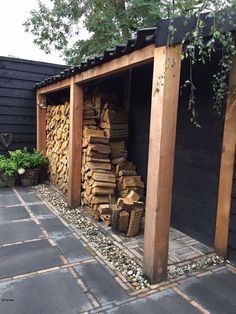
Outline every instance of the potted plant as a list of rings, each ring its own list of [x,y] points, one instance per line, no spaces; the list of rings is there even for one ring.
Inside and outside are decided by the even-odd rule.
[[[9,158],[3,157],[5,156],[0,156],[0,187],[10,187],[14,186],[17,172],[17,167],[16,163]]]
[[[9,153],[11,158],[17,165],[17,170],[20,176],[22,186],[26,186],[34,185],[38,184],[38,179],[41,168],[48,164],[48,161],[46,157],[45,157],[39,152],[35,150],[34,150],[31,154],[26,148],[22,150],[19,149],[14,151],[10,151]]]

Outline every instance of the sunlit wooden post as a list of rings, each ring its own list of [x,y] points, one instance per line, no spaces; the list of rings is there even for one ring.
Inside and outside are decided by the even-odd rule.
[[[230,75],[229,80],[229,92],[227,100],[225,117],[224,134],[223,139],[221,161],[220,174],[218,196],[217,217],[216,221],[215,242],[215,250],[217,254],[226,258],[227,256],[227,252],[230,216],[231,198],[233,178],[234,168],[235,153],[236,137],[236,57],[234,57]]]
[[[149,145],[148,172],[147,185],[146,210],[145,223],[144,246],[144,272],[153,284],[166,279],[167,275],[169,235],[172,194],[172,186],[175,148],[176,128],[179,87],[181,63],[181,46],[175,47],[163,47],[155,48],[154,57],[154,63],[151,110]]]
[[[82,134],[83,112],[83,86],[74,83],[74,80],[72,76],[71,80],[70,91],[70,116],[69,155],[68,168],[69,166],[68,181],[68,202],[70,207],[74,208],[80,205],[81,197],[81,175],[82,153]]]
[[[36,122],[37,128],[37,132],[36,136],[37,142],[37,150],[41,151],[44,154],[46,154],[46,95],[44,94],[40,94],[38,91],[36,94],[36,102],[37,124]]]

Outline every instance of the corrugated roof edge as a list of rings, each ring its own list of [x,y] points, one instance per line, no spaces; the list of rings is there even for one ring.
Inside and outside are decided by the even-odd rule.
[[[92,58],[87,60],[83,62],[78,66],[74,66],[64,70],[64,71],[57,75],[48,78],[41,82],[34,85],[34,89],[36,89],[55,83],[85,71],[105,63],[112,60],[128,54],[134,51],[155,43],[155,37],[156,27],[147,28],[139,29],[137,33],[136,38],[128,40],[127,45],[118,45],[113,49],[106,49],[103,55]]]
[[[34,85],[34,89],[38,89],[63,80],[112,60],[123,56],[152,44],[155,44],[156,48],[167,44],[169,33],[168,28],[170,24],[170,20],[168,19],[158,21],[155,27],[139,29],[134,39],[129,39],[126,45],[118,45],[113,49],[106,49],[103,55],[97,56],[94,58],[89,59],[83,62],[79,65],[68,68],[56,75],[44,80],[41,82]],[[186,39],[187,34],[193,30],[196,24],[197,17],[191,17],[189,20],[185,17],[177,17],[171,22],[176,29],[177,29],[172,40],[172,44],[179,44]],[[210,35],[212,26],[214,21],[213,17],[209,17],[209,13],[203,13],[200,18],[205,22],[205,26],[203,30],[203,36],[206,37]],[[227,19],[224,23],[224,27],[229,31],[236,31],[236,14],[235,12],[231,14],[232,17],[231,22]]]

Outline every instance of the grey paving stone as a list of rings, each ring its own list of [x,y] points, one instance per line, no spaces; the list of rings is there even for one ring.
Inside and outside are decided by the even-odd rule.
[[[92,306],[88,299],[69,272],[65,270],[58,271],[37,275],[27,279],[22,279],[0,283],[0,293],[1,299],[12,299],[13,301],[6,302],[1,302],[0,307],[0,313],[3,314],[77,314],[92,309]]]
[[[55,267],[63,264],[62,260],[60,259],[58,251],[53,247],[50,244],[47,240],[39,240],[41,241],[36,241],[13,245],[0,248],[0,278],[4,278],[40,270]]]
[[[68,236],[57,239],[56,242],[58,246],[62,252],[65,257],[72,263],[73,262],[86,260],[92,257],[92,256],[88,250],[81,244],[81,242],[72,235],[68,235]]]
[[[31,203],[38,202],[42,202],[42,200],[33,192],[29,193],[22,193],[20,194],[25,203]]]
[[[96,298],[101,305],[104,305],[110,302],[123,300],[128,299],[129,296],[126,292],[116,281],[108,272],[103,266],[96,262],[92,262],[90,263],[82,264],[74,268],[83,281],[88,288]]]
[[[0,196],[5,195],[10,195],[14,194],[14,191],[10,188],[0,188]]]
[[[55,216],[47,207],[45,204],[38,204],[36,205],[28,205],[28,206],[35,216],[46,216],[51,215]]]
[[[24,186],[16,186],[15,188],[19,194],[24,194],[34,192],[36,191],[30,186],[22,187]]]
[[[199,311],[189,303],[172,290],[169,289],[165,291],[153,294],[142,299],[136,300],[112,309],[105,312],[108,313],[112,313],[133,314],[141,313],[150,314],[196,314],[202,313]]]
[[[213,274],[198,278],[191,282],[180,285],[179,288],[199,303],[204,307],[211,313],[218,314],[229,314],[236,313],[236,275],[231,273],[226,270],[224,270]]]
[[[21,204],[20,200],[13,194],[9,195],[2,195],[0,198],[0,207],[10,206],[15,205]]]
[[[15,243],[13,242],[24,241],[39,238],[45,237],[42,233],[42,232],[39,226],[33,221],[20,221],[12,223],[7,223],[0,226],[0,244]]]
[[[42,226],[49,234],[51,237],[55,238],[60,237],[64,235],[69,234],[71,233],[69,229],[56,217],[54,218],[45,218],[39,219]]]
[[[0,207],[0,225],[11,221],[14,220],[26,219],[30,218],[30,217],[25,207],[21,206],[17,206],[13,207]]]

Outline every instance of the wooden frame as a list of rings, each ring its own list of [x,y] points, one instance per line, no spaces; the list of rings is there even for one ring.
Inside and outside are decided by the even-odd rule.
[[[82,136],[83,114],[83,86],[75,84],[73,78],[71,78],[70,93],[70,123],[69,148],[68,177],[68,202],[70,207],[74,208],[80,205],[81,191],[81,175],[82,153]]]
[[[217,254],[226,258],[227,258],[228,244],[228,239],[230,216],[232,186],[233,182],[234,165],[235,157],[236,133],[236,65],[236,57],[234,57],[229,79],[229,94],[227,99],[225,119],[224,132],[222,150],[220,173],[219,186],[218,196],[217,217],[216,221],[215,242],[215,250]]]
[[[173,171],[174,161],[177,113],[181,62],[181,45],[174,47],[164,47],[156,48],[154,54],[154,62],[150,126],[149,145],[148,173],[147,184],[146,209],[144,240],[144,273],[150,280],[152,284],[167,279],[167,273],[168,255],[170,222],[172,191]]]
[[[74,83],[81,84],[104,76],[113,74],[124,71],[133,67],[153,61],[154,54],[154,50],[155,46],[153,44],[146,47],[123,56],[119,58],[115,59],[96,67],[83,72],[74,76],[73,75]],[[48,86],[39,88],[38,91],[39,94],[46,94],[52,92],[58,91],[70,87],[71,78],[69,78]]]
[[[79,74],[71,78],[69,84],[68,79],[61,82],[39,89],[38,93],[46,94],[58,90],[70,87],[70,123],[68,197],[69,206],[74,207],[80,205],[81,173],[82,144],[83,102],[83,89],[82,85],[78,85],[97,78],[123,71],[142,64],[150,62],[154,59],[154,66],[151,115],[150,138],[148,170],[147,196],[146,209],[144,255],[144,272],[150,279],[152,283],[166,279],[168,255],[168,250],[172,188],[175,141],[179,86],[181,59],[181,46],[173,47],[161,47],[157,48],[153,45],[149,46]],[[125,104],[129,95],[126,91],[124,96]],[[130,74],[125,77],[130,86]]]
[[[37,116],[37,140],[36,138],[37,144],[37,150],[41,151],[44,154],[46,154],[46,95],[43,95],[38,92],[37,92],[36,96]]]

